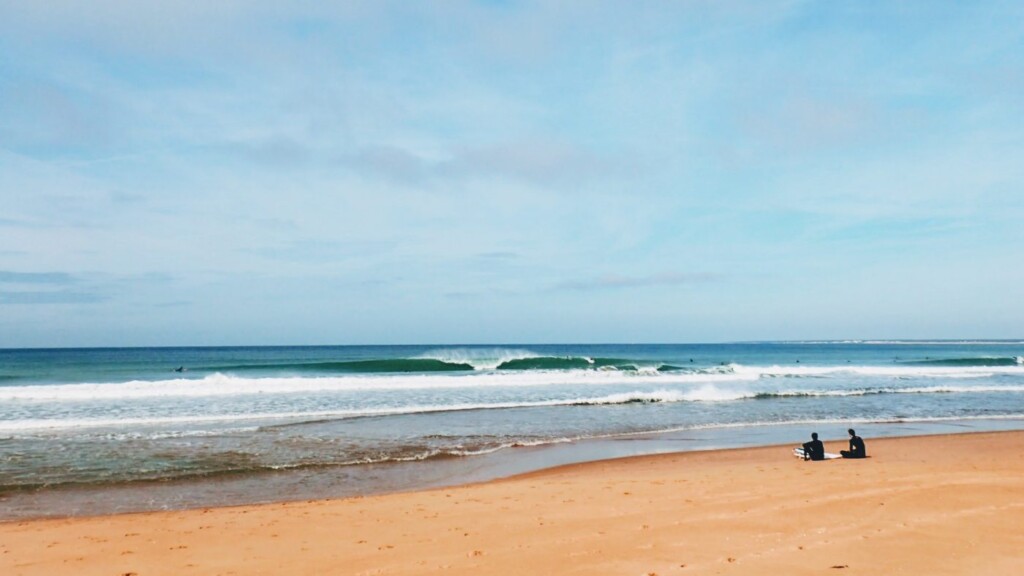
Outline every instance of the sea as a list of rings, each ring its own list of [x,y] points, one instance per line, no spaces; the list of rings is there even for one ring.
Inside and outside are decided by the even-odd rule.
[[[0,349],[0,520],[168,509],[362,495],[445,486],[500,477],[568,463],[629,455],[804,442],[812,431],[820,432],[830,451],[845,447],[846,428],[855,426],[870,446],[873,437],[1024,428],[1024,340],[886,341],[865,340],[694,344],[327,346],[34,349]]]

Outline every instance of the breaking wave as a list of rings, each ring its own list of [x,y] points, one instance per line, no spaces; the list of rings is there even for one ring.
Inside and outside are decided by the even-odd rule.
[[[793,365],[751,366],[731,364],[696,369],[664,364],[647,364],[610,358],[575,358],[534,357],[500,360],[493,370],[478,370],[469,365],[437,359],[412,359],[372,364],[360,361],[362,373],[350,374],[270,375],[219,373],[162,380],[65,384],[12,385],[0,386],[0,400],[44,401],[137,399],[168,397],[209,397],[416,390],[448,390],[494,388],[515,389],[533,387],[630,385],[668,386],[741,384],[774,379],[813,379],[836,380],[837,384],[820,386],[828,389],[859,378],[881,378],[888,381],[928,379],[958,380],[983,379],[1001,375],[1024,375],[1024,361],[1021,357],[1005,358],[940,360],[887,365]],[[396,372],[396,365],[417,369]],[[425,365],[437,367],[435,373],[424,370]]]

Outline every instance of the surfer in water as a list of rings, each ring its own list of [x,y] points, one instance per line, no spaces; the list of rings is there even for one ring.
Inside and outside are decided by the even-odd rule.
[[[812,440],[803,444],[804,458],[806,460],[819,461],[825,459],[825,452],[823,443],[818,438],[817,431],[811,434]]]
[[[850,436],[849,445],[849,450],[839,451],[843,458],[866,458],[866,451],[864,442],[862,438],[856,435],[855,430],[851,428],[848,432]]]

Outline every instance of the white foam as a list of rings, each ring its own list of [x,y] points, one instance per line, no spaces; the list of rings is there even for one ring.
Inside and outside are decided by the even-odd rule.
[[[752,392],[721,390],[713,386],[705,386],[691,391],[658,390],[654,391],[635,391],[602,396],[563,398],[533,401],[420,405],[355,409],[220,414],[163,416],[123,418],[47,418],[0,421],[0,432],[22,432],[84,428],[120,428],[125,427],[242,422],[262,422],[303,421],[333,418],[338,419],[362,417],[479,410],[583,405],[599,405],[622,404],[630,402],[676,402],[725,401],[754,397]]]
[[[733,390],[723,389],[710,385],[706,385],[699,388],[690,390],[673,390],[637,391],[613,394],[601,397],[589,399],[580,399],[576,403],[599,404],[622,404],[634,402],[707,402],[730,401],[755,397],[755,393],[745,390]]]
[[[901,378],[983,378],[1003,374],[1011,374],[1024,375],[1021,365],[1011,366],[871,366],[867,365],[795,366],[748,366],[733,364],[732,369],[738,374],[765,376],[770,377],[826,377],[859,376]]]
[[[669,385],[748,381],[757,380],[758,374],[649,372],[575,370],[571,371],[543,371],[470,373],[462,375],[413,374],[409,375],[363,375],[318,377],[250,378],[216,374],[199,379],[175,379],[159,381],[134,381],[123,383],[95,383],[1,387],[0,400],[100,400],[175,397],[206,397],[277,394],[316,393],[321,392],[468,389],[478,389],[486,387],[510,387],[578,385],[659,384]]]
[[[492,348],[444,348],[425,352],[418,358],[437,360],[448,363],[461,364],[467,364],[473,366],[475,370],[493,370],[503,363],[514,360],[539,357],[540,355],[528,350],[522,349]]]
[[[907,387],[889,387],[824,390],[787,390],[775,392],[763,392],[769,395],[781,397],[791,396],[796,397],[808,396],[813,397],[847,397],[880,394],[932,394],[955,393],[981,393],[1004,392],[1024,392],[1024,385],[990,385],[968,386],[950,386]]]

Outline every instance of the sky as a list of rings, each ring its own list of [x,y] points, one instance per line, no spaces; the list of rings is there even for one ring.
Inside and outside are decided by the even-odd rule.
[[[540,1],[341,2],[110,0],[0,1],[0,347],[310,344],[684,342],[873,338],[1021,338],[1024,328],[1024,6],[1018,2],[723,0],[607,2]]]

